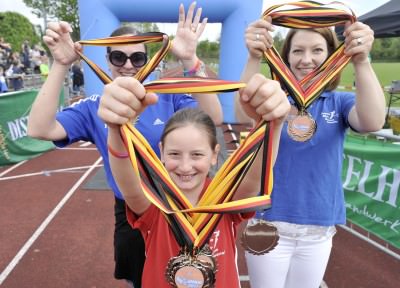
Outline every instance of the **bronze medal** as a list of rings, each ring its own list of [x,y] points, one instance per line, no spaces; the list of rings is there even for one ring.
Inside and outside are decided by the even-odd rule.
[[[315,121],[309,113],[302,111],[300,111],[296,116],[288,120],[288,125],[287,130],[288,134],[292,139],[296,141],[303,142],[308,141],[314,134],[316,130],[316,123]]]
[[[216,279],[217,266],[217,262],[215,258],[212,254],[212,251],[207,244],[199,251],[199,252],[196,257],[196,259],[199,265],[201,265],[206,276],[206,280],[204,284],[204,287],[214,287],[214,286]]]
[[[175,282],[175,274],[177,270],[178,269],[183,265],[190,264],[190,260],[187,254],[185,254],[181,253],[181,254],[170,259],[167,265],[166,271],[165,275],[168,282],[170,284],[174,286]]]
[[[213,270],[214,274],[217,270],[217,265],[215,257],[212,255],[212,251],[207,244],[199,251],[199,252],[196,257],[198,261],[199,261],[205,265],[210,267]]]
[[[260,255],[265,254],[269,252],[274,249],[278,242],[279,238],[277,228],[273,225],[261,219],[257,219],[256,223],[248,223],[242,233],[241,238],[241,243],[244,249],[250,253],[256,255]]]
[[[178,268],[176,272],[174,277],[175,287],[180,288],[200,288],[204,287],[205,278],[202,271],[195,265],[191,264],[190,264]]]
[[[197,253],[193,253],[193,255],[187,252],[182,252],[177,256],[170,259],[168,263],[165,275],[168,282],[172,287],[187,288],[213,288],[215,283],[216,263],[216,259],[212,256],[212,252],[207,245]]]

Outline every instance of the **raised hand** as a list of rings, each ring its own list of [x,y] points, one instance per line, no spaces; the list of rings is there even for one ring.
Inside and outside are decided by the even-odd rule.
[[[352,60],[354,64],[360,63],[368,61],[368,56],[372,48],[374,40],[374,32],[369,26],[365,24],[360,22],[356,22],[351,25],[349,21],[345,26],[345,30],[343,34],[345,37],[345,55],[352,56]]]
[[[77,43],[74,44],[70,35],[72,29],[68,22],[61,21],[59,22],[50,22],[47,27],[45,35],[43,36],[43,40],[49,48],[52,55],[55,61],[63,65],[71,65],[75,60],[79,59],[78,54],[74,51],[77,49],[81,50],[81,46]]]
[[[179,11],[179,20],[175,37],[172,42],[171,51],[176,57],[182,61],[191,61],[196,60],[196,51],[198,40],[203,32],[205,28],[207,22],[207,18],[204,18],[200,23],[202,8],[198,8],[194,16],[194,13],[196,5],[196,2],[193,2],[189,7],[187,14],[185,16],[185,10],[183,4],[180,4]]]
[[[269,32],[274,31],[274,27],[271,23],[271,19],[270,17],[266,20],[260,19],[250,24],[247,28],[245,32],[245,40],[247,48],[251,57],[256,58],[260,58],[263,56],[263,52],[268,48],[271,48],[273,44],[273,38]]]

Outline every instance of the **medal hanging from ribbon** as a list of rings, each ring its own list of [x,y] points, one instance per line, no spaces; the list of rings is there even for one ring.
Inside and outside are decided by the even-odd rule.
[[[316,130],[316,123],[307,109],[319,96],[330,82],[335,79],[351,59],[344,54],[344,44],[342,43],[333,54],[328,57],[322,65],[313,71],[300,81],[298,81],[286,65],[277,51],[274,47],[266,50],[264,54],[273,76],[273,78],[278,80],[282,83],[288,94],[292,96],[297,108],[297,115],[288,119],[288,134],[296,141],[307,141],[313,136]],[[333,2],[325,5],[314,1],[301,1],[277,5],[272,6],[263,13],[262,18],[272,17],[272,25],[290,28],[307,29],[314,28],[331,27],[336,25],[343,24],[348,21],[352,23],[357,20],[353,12],[341,2]]]
[[[181,287],[178,283],[189,282],[202,284],[198,287],[212,287],[216,279],[217,263],[206,243],[213,232],[223,213],[242,213],[270,207],[270,195],[272,188],[272,133],[271,124],[260,121],[247,137],[242,144],[227,160],[219,170],[200,199],[197,207],[193,207],[189,200],[179,189],[171,179],[168,173],[156,154],[141,133],[130,123],[121,126],[121,134],[130,156],[131,163],[134,170],[140,178],[142,188],[147,198],[162,211],[171,228],[177,241],[181,248],[179,255],[170,259],[165,274],[168,282],[175,287]],[[159,93],[210,93],[235,91],[246,85],[242,83],[205,78],[183,78],[166,78],[144,84],[147,91]],[[91,40],[79,41],[83,45],[109,46],[157,42],[164,41],[162,48],[158,51],[148,64],[141,68],[135,76],[139,81],[143,81],[158,64],[168,51],[171,44],[167,36],[162,33],[147,33],[137,36],[122,36]],[[241,182],[257,154],[263,146],[263,173],[261,181],[263,193],[259,196],[239,200],[231,201],[237,188]],[[113,80],[94,63],[82,54],[78,52],[83,59],[104,83],[109,83]]]

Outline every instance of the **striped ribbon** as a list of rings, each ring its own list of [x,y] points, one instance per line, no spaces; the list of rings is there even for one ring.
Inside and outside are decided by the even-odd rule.
[[[260,122],[249,134],[242,144],[225,162],[220,168],[204,193],[199,200],[197,207],[193,206],[170,178],[168,172],[144,137],[131,124],[123,125],[122,130],[124,142],[129,152],[133,169],[141,179],[142,188],[147,198],[163,212],[169,222],[179,227],[180,239],[184,239],[182,244],[187,247],[201,247],[207,240],[223,213],[240,213],[269,208],[270,204],[270,193],[272,189],[272,174],[271,154],[272,146],[270,125]],[[265,143],[266,150],[263,155],[269,157],[264,157],[265,168],[263,176],[263,190],[259,196],[234,201],[230,201],[263,143]]]
[[[277,51],[274,47],[268,49],[263,53],[272,72],[273,78],[281,81],[298,106],[305,109],[321,94],[327,84],[337,76],[350,60],[350,58],[344,54],[344,45],[342,43],[333,54],[328,57],[323,64],[300,81],[298,81],[291,71],[286,65]],[[300,1],[290,3],[275,5],[264,11],[262,18],[266,19],[268,16],[272,18],[272,24],[290,28],[312,28],[329,27],[342,24],[348,21],[352,22],[356,22],[356,17],[352,10],[340,2],[332,2],[326,5],[312,1]]]
[[[130,160],[134,171],[140,179],[142,188],[146,197],[163,212],[179,244],[190,249],[203,246],[212,234],[223,213],[235,213],[253,211],[260,209],[267,209],[270,205],[270,195],[272,188],[272,164],[270,155],[272,150],[272,133],[271,124],[260,121],[243,142],[241,146],[230,156],[216,174],[206,190],[199,200],[198,204],[195,208],[174,183],[158,157],[142,134],[130,123],[121,126],[121,134],[130,156]],[[199,77],[195,78],[188,78],[164,78],[144,84],[146,91],[158,93],[211,93],[235,91],[245,86],[244,83]],[[163,46],[135,76],[141,82],[151,73],[168,51],[171,44],[167,36],[162,33],[147,33],[139,36],[122,36],[80,41],[81,45],[109,46],[158,42],[163,41]],[[259,196],[240,200],[232,201],[235,192],[262,146],[264,147],[263,156],[263,163],[262,190]],[[106,85],[113,80],[93,62],[78,51],[82,58]]]
[[[141,68],[135,76],[135,78],[142,82],[157,66],[167,53],[171,46],[171,42],[166,34],[158,32],[148,32],[140,35],[130,36],[125,35],[121,36],[101,38],[102,39],[86,40],[82,40],[78,42],[83,45],[100,46],[121,46],[131,44],[141,44],[154,43],[163,41],[163,45],[149,61],[146,65]],[[77,50],[77,52],[80,56],[89,66],[100,79],[106,84],[112,82],[112,79],[97,65]]]

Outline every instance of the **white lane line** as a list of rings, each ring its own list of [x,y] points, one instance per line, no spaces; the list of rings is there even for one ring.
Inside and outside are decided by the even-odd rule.
[[[240,145],[239,141],[236,136],[232,127],[231,124],[227,124],[227,126],[229,130],[232,137],[235,142],[236,147],[239,147]]]
[[[82,166],[59,169],[49,170],[44,170],[39,172],[23,174],[0,178],[0,181],[17,179],[20,178],[35,176],[39,175],[43,175],[50,176],[52,172],[53,173],[67,172],[76,170],[87,169],[93,166],[91,165],[87,166]],[[97,165],[93,168],[102,167],[103,167],[102,163],[101,165]]]
[[[0,178],[13,170],[17,168],[26,162],[27,162],[27,160],[23,160],[25,161],[22,161],[12,166],[6,170],[1,173],[0,174]]]
[[[247,275],[241,275],[239,276],[240,282],[249,282],[249,276]]]
[[[74,193],[80,185],[97,166],[100,161],[102,161],[102,156],[96,160],[96,161],[74,185],[57,205],[32,235],[15,256],[0,275],[0,286],[7,277],[17,265],[24,255],[29,249],[49,224],[64,205]]]
[[[66,148],[55,148],[58,150],[70,150],[83,151],[94,150],[92,151],[96,150],[97,152],[97,148],[93,147],[68,147]]]
[[[92,145],[92,143],[87,141],[79,145],[81,147],[86,147]],[[96,149],[95,147],[94,149]]]

